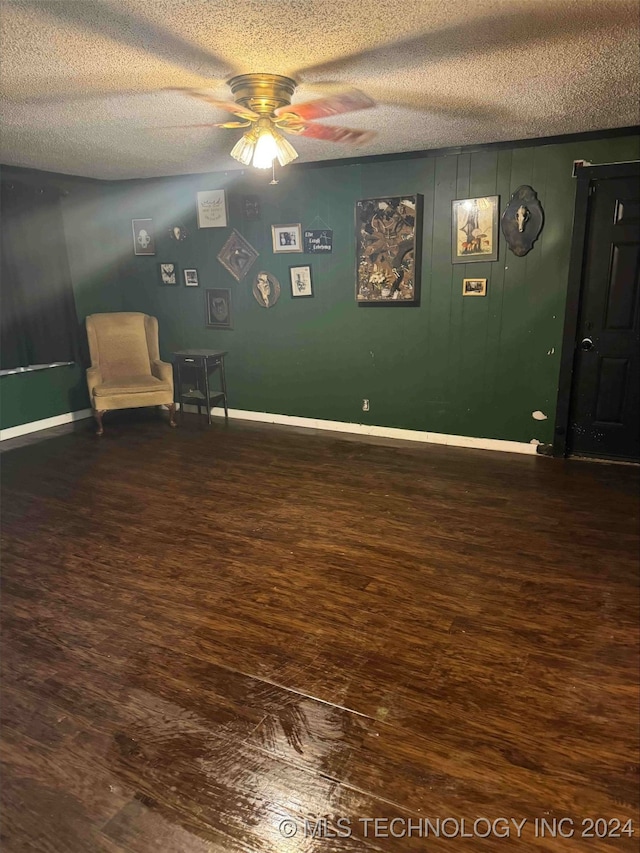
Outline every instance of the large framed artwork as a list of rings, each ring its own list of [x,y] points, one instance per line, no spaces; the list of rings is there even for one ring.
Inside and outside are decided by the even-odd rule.
[[[197,220],[199,229],[208,228],[228,227],[228,220],[226,194],[224,190],[209,190],[197,193]]]
[[[361,200],[356,203],[355,213],[356,223],[356,300],[360,305],[419,305],[422,238],[422,219],[423,197],[419,194]]]
[[[482,197],[454,200],[452,204],[452,264],[485,261],[496,261],[498,257],[498,228],[499,196]]]

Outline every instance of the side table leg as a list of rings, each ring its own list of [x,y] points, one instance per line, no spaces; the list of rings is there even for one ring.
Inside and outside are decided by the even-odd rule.
[[[225,419],[229,420],[228,419],[227,391],[226,385],[226,381],[224,363],[224,357],[223,357],[220,364],[221,370],[221,380],[222,390],[224,395],[223,402],[224,400]]]
[[[208,366],[206,357],[203,362],[204,378],[205,382],[206,398],[206,404],[208,423],[210,426],[212,422],[211,415],[211,405],[209,383],[209,377]]]

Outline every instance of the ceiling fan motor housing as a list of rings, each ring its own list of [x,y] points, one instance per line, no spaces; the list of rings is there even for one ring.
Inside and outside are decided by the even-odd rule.
[[[271,116],[276,109],[290,104],[296,85],[293,79],[281,75],[253,73],[233,77],[229,83],[235,102],[249,109],[262,116]]]

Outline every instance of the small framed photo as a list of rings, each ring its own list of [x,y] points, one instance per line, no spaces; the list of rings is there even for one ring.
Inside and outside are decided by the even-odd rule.
[[[164,285],[178,285],[178,266],[174,263],[159,263],[158,266],[159,278],[159,282]]]
[[[482,197],[456,200],[452,201],[452,264],[484,261],[496,261],[498,257],[498,228],[499,196]]]
[[[205,294],[206,316],[206,325],[209,328],[226,329],[232,329],[231,312],[231,291],[228,289],[206,289]]]
[[[487,278],[463,278],[463,296],[486,296],[487,284]]]
[[[183,224],[173,224],[169,229],[169,235],[171,239],[177,242],[183,241],[188,238],[187,231]]]
[[[228,223],[228,218],[226,194],[224,190],[210,190],[197,193],[197,220],[199,229],[227,227]]]
[[[290,253],[303,251],[301,224],[292,224],[290,225],[272,225],[272,240],[274,253]]]
[[[312,281],[311,276],[311,265],[305,265],[303,266],[289,266],[290,275],[291,293],[292,298],[307,297],[313,297]]]
[[[190,287],[195,287],[199,286],[198,273],[196,269],[184,269],[183,272],[184,278],[184,282],[185,286]]]
[[[155,243],[152,219],[133,219],[132,223],[134,250],[135,255],[147,256],[156,254]]]

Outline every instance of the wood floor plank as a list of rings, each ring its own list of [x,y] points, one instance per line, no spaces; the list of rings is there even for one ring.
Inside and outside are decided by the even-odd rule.
[[[2,668],[3,850],[51,853],[271,853],[275,850],[394,853],[398,851],[501,851],[509,841],[523,851],[635,851],[639,835],[639,717],[638,469],[442,447],[398,444],[231,422],[207,427],[191,415],[173,432],[158,418],[135,413],[114,418],[99,441],[90,430],[61,428],[2,452]],[[474,820],[481,817],[526,819],[520,839],[478,834],[425,838],[414,833],[421,820]],[[635,836],[582,839],[582,818],[634,821]],[[541,835],[534,820],[573,819],[574,839]],[[378,835],[364,836],[363,818],[381,818]],[[400,829],[415,821],[412,837],[388,833],[392,818]],[[283,820],[293,820],[297,834],[289,840],[278,830]],[[339,818],[348,818],[350,834],[339,835]]]

